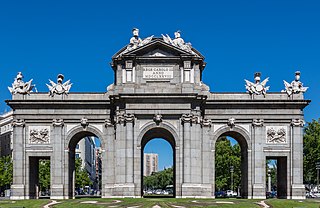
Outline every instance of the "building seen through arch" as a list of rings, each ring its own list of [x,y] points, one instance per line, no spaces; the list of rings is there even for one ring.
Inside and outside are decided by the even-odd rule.
[[[10,90],[13,98],[6,102],[13,110],[13,148],[14,170],[11,199],[26,199],[34,197],[34,174],[28,174],[32,169],[32,162],[44,158],[50,158],[51,199],[65,199],[74,197],[74,160],[76,156],[76,145],[82,138],[94,136],[101,140],[101,194],[102,198],[119,197],[143,197],[143,150],[147,142],[155,138],[162,138],[169,142],[173,150],[174,196],[178,198],[193,197],[204,197],[213,198],[215,191],[215,148],[217,139],[222,136],[229,136],[237,140],[241,148],[241,196],[245,198],[266,199],[266,160],[270,158],[278,160],[282,167],[282,198],[300,199],[304,198],[302,141],[303,135],[303,110],[310,101],[304,99],[300,73],[296,73],[296,79],[291,84],[287,83],[283,92],[268,92],[267,79],[260,81],[261,73],[256,73],[253,82],[246,80],[246,92],[238,93],[222,93],[210,92],[209,86],[202,82],[206,64],[202,54],[182,39],[178,31],[173,39],[168,35],[158,38],[152,36],[142,39],[136,30],[130,42],[112,57],[112,68],[115,82],[108,87],[105,93],[73,93],[70,81],[64,81],[64,76],[60,74],[56,82],[50,82],[48,92],[30,92],[32,85],[31,81],[24,83],[22,73],[18,74]]]

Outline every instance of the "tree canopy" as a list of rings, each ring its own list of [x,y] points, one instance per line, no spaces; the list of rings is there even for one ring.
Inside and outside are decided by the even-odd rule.
[[[0,157],[0,187],[5,188],[9,188],[12,183],[13,179],[13,167],[12,160],[11,156],[2,156],[4,157]]]
[[[41,191],[45,191],[50,189],[50,160],[48,159],[42,159],[44,160],[39,160],[39,183],[40,189]]]
[[[169,185],[173,185],[174,181],[173,180],[173,168],[167,168],[167,169],[151,174],[153,175],[148,176],[144,176],[143,182],[144,188],[145,189],[164,189]]]
[[[84,188],[86,186],[91,186],[93,183],[90,179],[89,175],[85,168],[81,168],[82,160],[81,158],[76,158],[75,161],[75,185],[76,189],[80,188]]]
[[[225,137],[221,137],[217,140],[215,148],[215,186],[217,191],[222,190],[226,190],[231,189],[231,173],[230,169],[232,165],[233,167],[233,184],[234,190],[238,187],[240,186],[241,180],[241,172],[240,168],[241,162],[241,151],[240,147],[238,143],[232,146],[231,142]]]
[[[312,184],[316,184],[317,175],[316,164],[318,162],[320,162],[320,119],[317,120],[319,121],[313,120],[312,122],[308,122],[307,125],[304,130],[303,145],[303,153],[304,173],[304,182],[307,183]]]

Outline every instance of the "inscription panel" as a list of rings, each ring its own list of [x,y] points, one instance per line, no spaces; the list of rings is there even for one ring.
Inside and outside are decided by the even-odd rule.
[[[143,79],[152,80],[164,80],[173,79],[173,67],[143,67]]]

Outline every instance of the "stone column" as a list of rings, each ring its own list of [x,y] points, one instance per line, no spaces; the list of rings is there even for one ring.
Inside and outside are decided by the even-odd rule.
[[[53,199],[64,199],[64,188],[63,181],[64,177],[63,173],[65,172],[64,169],[63,165],[64,155],[64,143],[62,138],[63,134],[63,130],[64,122],[62,119],[54,119],[52,123],[53,127],[52,136],[51,134],[50,142],[52,143],[53,151],[52,157],[50,158],[51,168],[50,173],[51,171],[51,194],[50,198]]]
[[[193,116],[191,129],[190,146],[190,161],[191,167],[190,165],[191,173],[191,180],[190,182],[194,184],[201,184],[202,182],[202,164],[201,160],[202,152],[202,140],[200,130],[200,116]]]
[[[113,189],[115,181],[115,151],[114,147],[115,135],[115,130],[114,125],[109,118],[105,121],[106,133],[106,145],[104,148],[103,146],[104,150],[102,153],[102,181],[103,183],[102,188],[104,188],[104,190],[102,190],[102,197],[112,197],[113,193]]]
[[[185,114],[182,116],[183,130],[183,183],[190,183],[191,181],[191,138],[191,129],[190,131],[192,119],[193,116],[190,114]]]
[[[125,184],[126,180],[126,133],[124,124],[125,120],[123,114],[118,113],[116,117],[116,131],[115,152],[115,180],[116,184]],[[116,196],[121,196],[121,193],[115,193]]]
[[[206,191],[205,197],[214,197],[214,191],[215,187],[214,174],[215,156],[212,151],[211,149],[210,138],[211,124],[211,120],[206,118],[201,121],[202,131],[202,180],[202,184],[206,186],[210,191]]]
[[[291,135],[292,137],[291,142],[292,140],[291,146],[292,144],[292,151],[290,160],[292,161],[291,173],[292,177],[292,182],[291,186],[292,190],[292,199],[304,199],[305,197],[305,188],[303,184],[303,131],[304,121],[301,119],[293,119],[291,123],[291,130],[292,134]]]
[[[266,195],[265,190],[266,192],[265,185],[265,157],[263,151],[263,146],[266,140],[265,135],[263,130],[264,122],[262,119],[255,119],[252,124],[253,128],[251,129],[253,130],[252,135],[252,142],[253,146],[252,149],[255,149],[254,154],[252,162],[254,172],[253,173],[253,198],[258,199],[264,199]]]
[[[133,178],[134,168],[133,170],[134,164],[134,150],[133,146],[134,142],[134,134],[133,136],[134,131],[133,127],[134,121],[134,115],[130,114],[125,114],[126,132],[126,183],[131,184],[133,183]]]
[[[24,120],[19,119],[12,121],[13,131],[13,154],[12,152],[13,160],[13,183],[11,186],[11,195],[10,199],[15,200],[28,198],[25,194],[25,180],[26,182],[25,175],[26,175],[25,170],[25,133],[24,135],[25,128],[25,124]]]

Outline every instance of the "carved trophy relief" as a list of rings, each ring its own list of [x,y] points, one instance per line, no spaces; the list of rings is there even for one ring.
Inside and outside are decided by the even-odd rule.
[[[33,127],[29,127],[29,143],[32,144],[49,144],[50,142],[50,127],[39,126],[35,126]]]
[[[273,144],[286,143],[287,141],[287,127],[285,126],[270,126],[266,128],[266,142],[269,143]]]

